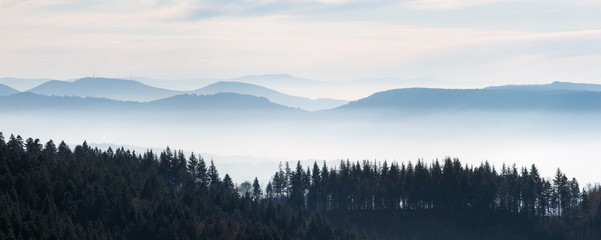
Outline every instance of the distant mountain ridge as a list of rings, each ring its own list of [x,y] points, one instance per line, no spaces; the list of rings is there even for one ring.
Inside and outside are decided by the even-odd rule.
[[[304,85],[313,84],[324,87],[330,83],[306,79],[299,79],[289,75],[281,74],[259,76],[247,76],[236,79],[244,82],[225,81],[214,83],[192,91],[176,91],[149,86],[133,80],[106,78],[84,78],[73,81],[49,81],[29,90],[29,92],[47,96],[68,96],[112,99],[121,101],[150,102],[157,101],[157,103],[172,101],[176,99],[196,99],[190,96],[180,96],[186,94],[214,95],[220,93],[233,93],[261,97],[271,102],[283,106],[311,111],[330,109],[360,109],[371,108],[427,110],[448,109],[526,110],[530,109],[553,110],[587,110],[598,111],[599,107],[598,93],[601,92],[601,85],[597,84],[562,82],[554,82],[549,84],[527,85],[514,85],[494,86],[481,89],[448,89],[426,88],[403,88],[377,92],[367,97],[351,102],[333,99],[312,99],[290,95],[268,88],[247,82],[266,82],[273,81],[283,85],[287,82]],[[16,89],[0,85],[0,96],[18,93]],[[212,99],[223,98],[216,102],[229,102],[221,95]],[[396,79],[388,79],[392,84]],[[203,104],[195,103],[198,108]],[[190,104],[179,101],[184,105]]]
[[[444,89],[422,88],[407,88],[378,92],[366,98],[351,102],[336,109],[343,110],[378,109],[407,110],[419,110],[423,111],[444,110],[537,110],[565,110],[588,111],[601,111],[601,92],[587,91],[557,90],[551,91],[500,89]]]
[[[562,90],[585,91],[601,91],[601,84],[578,83],[556,81],[549,84],[543,84],[521,85],[511,85],[493,86],[485,88],[486,89],[509,90],[528,90],[532,91],[555,90]]]
[[[198,95],[186,94],[174,96],[167,98],[154,101],[147,103],[148,107],[153,108],[157,108],[171,110],[178,109],[182,110],[193,109],[230,110],[281,110],[289,109],[291,108],[274,103],[263,97],[260,97],[235,93],[217,93],[212,95]]]
[[[529,111],[534,110],[557,111],[578,111],[601,112],[601,92],[561,90],[549,91],[534,91],[495,89],[446,89],[411,88],[385,91],[376,93],[366,98],[360,99],[332,110],[350,110],[357,111],[386,109],[391,110],[424,111],[456,110],[513,111]],[[106,109],[113,110],[176,110],[180,111],[193,110],[229,111],[258,110],[291,110],[296,109],[271,102],[267,98],[235,93],[218,93],[211,95],[205,95],[183,94],[148,102],[123,101],[101,98],[68,96],[64,97],[39,95],[31,92],[24,92],[0,97],[0,109],[9,110],[24,110],[47,109],[82,110]]]
[[[17,93],[19,93],[19,91],[11,87],[1,84],[0,85],[0,96],[4,96],[11,95]]]
[[[197,95],[183,94],[149,102],[122,101],[102,98],[67,96],[47,96],[28,92],[21,93],[0,97],[0,110],[67,110],[71,111],[76,110],[125,110],[134,112],[140,110],[162,111],[169,110],[185,111],[208,110],[215,111],[266,110],[294,110],[291,108],[276,104],[271,102],[265,98],[232,93],[219,93],[212,95]]]
[[[37,94],[51,96],[67,96],[90,97],[105,98],[129,101],[150,101],[164,98],[184,93],[183,92],[158,88],[153,87],[131,80],[104,78],[83,78],[73,82],[61,81],[56,80],[47,82],[27,91]]]
[[[103,98],[82,97],[74,96],[51,96],[41,95],[30,92],[22,92],[13,95],[0,97],[0,110],[7,110],[27,111],[36,110],[67,110],[71,111],[90,110],[96,110],[105,109],[109,110],[130,109],[140,108],[141,103],[137,102],[122,101]]]
[[[55,79],[34,79],[18,78],[14,78],[6,77],[4,78],[0,78],[0,83],[15,89],[19,91],[25,91],[40,85],[46,82],[54,80]]]
[[[130,101],[146,102],[163,99],[184,94],[192,94],[211,95],[219,93],[235,93],[263,97],[270,101],[280,105],[312,111],[334,108],[347,103],[348,101],[332,99],[311,99],[289,95],[267,88],[253,84],[236,82],[218,82],[196,90],[188,91],[178,91],[152,87],[136,81],[130,80],[107,78],[83,78],[73,82],[53,80],[49,81],[29,90],[29,92],[47,96],[73,96],[82,97],[105,98],[117,100]]]
[[[321,110],[334,108],[346,104],[348,101],[332,99],[312,99],[284,94],[274,90],[253,84],[238,82],[218,82],[191,92],[197,94],[209,95],[219,93],[236,93],[264,97],[275,103],[285,106],[299,108],[311,111]]]

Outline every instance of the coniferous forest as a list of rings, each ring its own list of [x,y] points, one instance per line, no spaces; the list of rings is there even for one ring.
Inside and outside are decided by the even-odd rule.
[[[581,186],[575,178],[569,178],[559,168],[553,176],[541,176],[536,166],[522,167],[504,165],[498,168],[485,162],[477,166],[463,164],[457,159],[428,162],[419,159],[416,163],[379,162],[363,161],[358,162],[342,161],[336,166],[315,163],[311,166],[281,164],[269,182],[264,185],[257,180],[236,185],[228,174],[221,176],[213,160],[208,162],[200,156],[167,149],[157,154],[151,151],[139,153],[121,148],[102,151],[85,143],[71,148],[63,142],[56,144],[51,140],[45,143],[12,135],[7,140],[0,133],[0,239],[601,239],[601,186],[595,185]]]

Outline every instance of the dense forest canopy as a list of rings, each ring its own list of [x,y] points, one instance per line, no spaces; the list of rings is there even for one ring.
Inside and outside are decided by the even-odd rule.
[[[340,210],[371,210],[386,209],[397,210],[438,209],[448,211],[464,209],[487,212],[493,211],[523,213],[534,216],[554,216],[578,214],[583,198],[578,181],[574,178],[570,179],[558,169],[553,179],[547,180],[541,177],[535,165],[529,168],[503,165],[499,172],[487,162],[475,167],[463,164],[457,159],[446,158],[442,163],[437,160],[429,164],[419,159],[415,165],[411,162],[405,163],[372,162],[368,161],[357,162],[341,161],[338,168],[329,168],[324,164],[320,168],[316,162],[313,167],[305,169],[298,161],[295,170],[291,170],[287,162],[285,168],[281,165],[267,186],[266,193],[268,198],[279,202],[286,201],[291,207],[304,210],[308,209],[321,211]]]
[[[436,239],[441,237],[463,239],[598,239],[601,234],[601,187],[589,185],[583,188],[575,178],[568,178],[559,168],[553,177],[547,179],[540,176],[536,166],[522,167],[504,165],[498,169],[485,162],[477,166],[471,166],[450,158],[429,163],[419,160],[415,163],[341,161],[338,167],[315,164],[306,168],[299,163],[293,168],[287,162],[279,167],[271,180],[264,186],[257,180],[234,184],[229,174],[221,175],[213,161],[207,162],[200,156],[167,149],[159,153],[150,152],[138,153],[121,148],[103,151],[91,147],[85,142],[72,149],[63,142],[57,145],[51,140],[44,144],[35,139],[11,135],[7,140],[0,133],[0,239],[313,239]]]

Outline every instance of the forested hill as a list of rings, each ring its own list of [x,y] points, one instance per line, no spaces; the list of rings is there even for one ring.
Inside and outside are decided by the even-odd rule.
[[[221,111],[236,110],[297,110],[270,102],[265,98],[232,93],[219,93],[212,95],[197,95],[183,94],[149,102],[143,102],[123,101],[101,98],[65,96],[45,96],[36,94],[29,92],[24,92],[7,96],[0,96],[0,110],[23,111],[46,110],[85,111],[94,111],[101,110],[116,111],[121,110],[133,112],[140,111],[166,111],[185,110],[189,111],[198,110],[217,110]]]
[[[584,111],[597,112],[601,111],[601,92],[595,91],[551,90],[545,91],[526,89],[453,89],[407,88],[379,92],[365,98],[354,101],[336,109],[345,110],[385,109],[394,110],[425,111],[456,110],[512,111]]]
[[[306,170],[299,162],[293,170],[287,163],[280,167],[264,189],[257,180],[235,185],[228,174],[221,175],[213,161],[208,162],[193,153],[188,156],[168,148],[160,153],[147,152],[137,153],[122,148],[103,151],[88,146],[85,142],[72,149],[63,142],[57,145],[51,140],[44,144],[36,139],[11,136],[7,139],[0,135],[0,239],[370,239],[374,238],[391,239],[598,239],[601,234],[601,188],[597,186],[586,187],[583,192],[576,179],[568,177],[559,170],[549,181],[539,175],[535,166],[524,168],[503,166],[498,170],[486,163],[476,167],[463,164],[456,159],[446,159],[442,162],[390,163],[341,161],[340,165],[334,168],[316,164]]]

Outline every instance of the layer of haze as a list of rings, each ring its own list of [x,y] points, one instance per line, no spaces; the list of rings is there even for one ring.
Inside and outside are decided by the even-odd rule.
[[[228,117],[217,113],[173,113],[158,115],[150,113],[114,113],[110,114],[89,112],[77,113],[48,112],[42,120],[38,114],[23,112],[19,114],[0,114],[3,120],[2,127],[25,136],[40,137],[42,141],[63,139],[73,147],[84,142],[142,146],[138,153],[147,147],[162,149],[167,146],[203,154],[207,159],[213,157],[222,171],[234,175],[239,182],[258,176],[264,183],[276,169],[278,161],[314,160],[335,163],[340,159],[361,160],[416,161],[421,158],[427,162],[448,157],[457,157],[465,163],[476,165],[484,161],[490,161],[499,169],[503,163],[516,163],[518,167],[537,164],[543,176],[551,177],[558,167],[571,177],[575,177],[582,183],[599,182],[598,172],[591,170],[601,168],[599,157],[601,153],[601,127],[598,123],[601,119],[599,114],[574,114],[570,115],[549,113],[489,112],[436,113],[421,115],[368,114],[356,115],[343,113],[319,114],[272,117],[258,113],[253,117],[239,118],[234,115]]]

